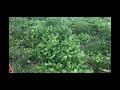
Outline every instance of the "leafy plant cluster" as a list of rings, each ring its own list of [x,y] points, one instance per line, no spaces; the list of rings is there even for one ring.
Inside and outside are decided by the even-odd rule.
[[[21,72],[28,73],[26,72],[37,73],[85,73],[102,72],[103,69],[110,70],[111,70],[111,18],[109,17],[104,17],[106,18],[100,17],[10,17],[9,20],[9,51],[9,60],[11,64],[12,64],[15,71],[21,73]],[[32,63],[27,63],[29,61]],[[36,62],[38,63],[33,63]]]

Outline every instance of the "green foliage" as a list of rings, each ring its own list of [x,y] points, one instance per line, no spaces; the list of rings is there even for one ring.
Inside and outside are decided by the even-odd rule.
[[[110,70],[111,68],[111,22],[111,18],[105,17],[106,18],[96,17],[10,17],[9,20],[10,23],[9,28],[10,32],[9,33],[9,47],[10,45],[9,52],[9,57],[10,61],[15,69],[15,73],[16,72],[22,73],[20,72],[28,73],[26,72],[35,73],[84,73],[101,72],[102,69],[106,69]],[[37,64],[27,64],[28,59],[29,60],[33,61],[37,61]]]

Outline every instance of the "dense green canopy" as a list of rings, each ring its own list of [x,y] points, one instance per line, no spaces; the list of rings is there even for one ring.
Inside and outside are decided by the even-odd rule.
[[[10,17],[9,20],[9,61],[12,65],[14,69],[14,72],[19,73],[95,73],[110,72],[111,70],[111,18],[109,17]]]

